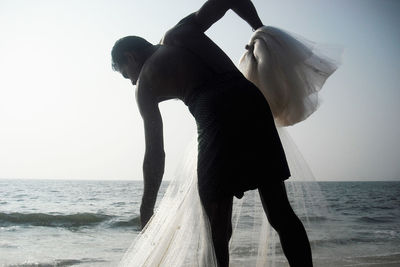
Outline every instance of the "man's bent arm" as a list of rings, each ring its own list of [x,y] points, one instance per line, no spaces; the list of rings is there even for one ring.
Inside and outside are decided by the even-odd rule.
[[[164,171],[165,163],[165,155],[163,145],[163,128],[161,116],[156,99],[149,95],[147,89],[140,90],[140,85],[138,85],[138,89],[137,100],[140,112],[144,121],[145,139],[145,143],[146,147],[143,165],[143,170],[144,188],[140,212],[141,221],[142,227],[144,227],[153,214],[154,207],[156,202],[157,196],[161,183]],[[140,94],[142,90],[145,93]]]
[[[249,0],[236,0],[235,2],[234,0],[231,9],[244,20],[251,26],[253,30],[256,30],[262,26],[263,26],[263,24],[257,13],[256,9],[252,2]]]
[[[250,0],[209,0],[195,13],[196,22],[201,28],[204,33],[212,25],[221,18],[223,17],[227,10],[231,9],[251,26],[254,30],[264,25],[258,15],[256,10],[253,4]]]

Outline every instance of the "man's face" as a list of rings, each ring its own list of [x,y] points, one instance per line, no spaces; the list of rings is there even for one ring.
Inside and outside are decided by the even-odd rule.
[[[127,79],[130,79],[133,85],[136,85],[141,69],[141,64],[138,63],[135,59],[132,54],[127,54],[128,63],[122,65],[119,70],[123,77]]]

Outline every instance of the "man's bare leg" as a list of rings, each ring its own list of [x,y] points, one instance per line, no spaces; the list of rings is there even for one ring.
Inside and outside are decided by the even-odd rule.
[[[229,267],[229,241],[231,237],[232,233],[232,226],[231,222],[232,210],[233,197],[228,197],[214,202],[210,202],[202,201],[203,206],[208,217],[210,223],[214,248],[218,264],[218,267]]]
[[[310,244],[306,232],[302,223],[292,209],[288,200],[284,182],[279,182],[277,183],[268,185],[259,188],[259,191],[264,210],[272,227],[278,232],[280,239],[283,251],[291,267],[301,266],[302,267],[312,267],[312,258]]]

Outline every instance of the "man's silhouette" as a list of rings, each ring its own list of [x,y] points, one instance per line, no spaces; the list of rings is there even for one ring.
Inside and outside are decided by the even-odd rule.
[[[258,189],[264,209],[270,223],[279,234],[283,250],[291,266],[312,266],[311,251],[307,236],[302,224],[290,206],[283,181],[290,176],[285,156],[268,103],[258,89],[241,74],[229,58],[204,32],[231,8],[255,30],[263,25],[250,0],[209,0],[196,12],[186,17],[166,33],[159,45],[153,45],[142,38],[134,36],[128,36],[117,41],[112,50],[113,67],[136,86],[136,95],[138,106],[144,122],[146,150],[143,164],[144,190],[140,211],[142,225],[145,225],[152,215],[164,170],[163,127],[158,103],[165,100],[178,98],[184,101],[195,118],[198,129],[198,183],[200,198],[210,222],[214,247],[219,266],[229,266],[228,243],[232,233],[231,218],[233,196],[242,197],[245,190]]]

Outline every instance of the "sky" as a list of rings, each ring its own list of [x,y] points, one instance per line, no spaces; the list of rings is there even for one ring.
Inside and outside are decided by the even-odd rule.
[[[142,176],[142,162],[144,150],[143,124],[134,97],[134,87],[111,68],[110,50],[117,39],[129,35],[141,36],[154,43],[158,42],[166,31],[186,15],[198,9],[204,1],[196,0],[109,1],[93,0],[0,0],[0,178],[141,180]],[[293,32],[313,41],[343,47],[342,65],[328,80],[321,92],[322,103],[319,109],[305,121],[287,128],[318,180],[400,180],[400,128],[399,124],[400,104],[400,1],[396,0],[290,0],[253,0],[264,24],[278,27]],[[182,102],[173,100],[160,104],[164,122],[166,161],[165,179],[170,179],[174,174],[187,144],[194,138],[196,131],[195,122]],[[207,33],[236,63],[252,33],[250,27],[230,10],[224,18],[215,24]]]

